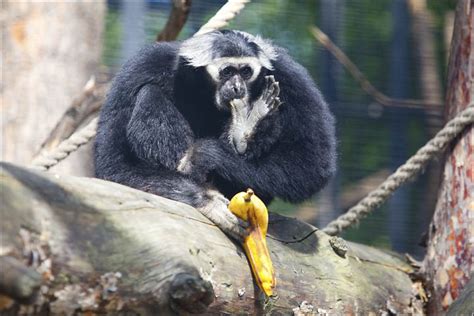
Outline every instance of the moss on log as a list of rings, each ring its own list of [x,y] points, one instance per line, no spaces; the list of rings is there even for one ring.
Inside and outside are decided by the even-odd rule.
[[[20,282],[12,271],[12,277],[0,279],[0,312],[13,312],[24,309],[37,313],[47,312],[71,314],[75,312],[93,312],[153,314],[167,315],[192,313],[219,314],[257,314],[271,311],[272,315],[291,314],[345,313],[350,314],[389,311],[397,313],[421,312],[421,304],[409,275],[414,269],[397,255],[349,242],[347,253],[333,248],[330,237],[310,225],[294,219],[272,214],[270,220],[268,242],[277,277],[276,297],[265,303],[259,290],[254,284],[247,260],[239,245],[230,240],[215,226],[190,206],[102,180],[41,173],[5,163],[1,165],[1,235],[0,254],[2,259],[13,258],[19,272],[30,268],[31,275],[40,274],[39,286],[29,283],[28,289],[38,289],[27,298],[22,297],[21,302],[31,304],[20,306],[4,288],[19,288],[7,282]]]

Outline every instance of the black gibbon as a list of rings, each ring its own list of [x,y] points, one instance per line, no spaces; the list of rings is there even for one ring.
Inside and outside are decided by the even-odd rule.
[[[240,31],[224,30],[193,37],[182,42],[156,43],[146,47],[124,65],[115,78],[100,117],[95,145],[95,171],[97,177],[116,182],[194,206],[226,232],[235,237],[244,233],[239,221],[227,209],[227,198],[250,187],[267,203],[275,197],[292,202],[298,202],[310,197],[324,186],[335,171],[336,151],[334,120],[320,92],[304,67],[293,60],[286,51],[259,37]]]

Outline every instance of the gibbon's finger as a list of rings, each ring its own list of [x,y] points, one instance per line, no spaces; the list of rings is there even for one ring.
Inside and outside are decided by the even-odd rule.
[[[271,104],[273,99],[274,99],[275,95],[275,82],[273,76],[271,76],[269,80],[269,85],[267,89],[267,93],[265,101],[267,104]]]
[[[274,80],[274,76],[272,75],[269,75],[265,76],[266,79],[271,80],[273,78]]]
[[[265,76],[265,83],[263,88],[262,97],[261,97],[263,101],[267,101],[266,100],[268,97],[268,91],[270,83],[270,76]]]
[[[274,103],[275,98],[279,95],[280,89],[279,91],[279,86],[277,82],[275,82],[271,84],[270,94],[268,98],[268,102],[267,102],[269,105]]]
[[[274,97],[271,102],[268,103],[268,108],[270,113],[271,112],[277,110],[281,103],[279,97]]]
[[[277,97],[274,100],[272,110],[277,110],[280,106],[282,104],[280,99],[281,98]]]
[[[268,88],[266,89],[270,88],[270,87],[275,81],[275,79],[273,75],[267,75],[269,76],[265,76],[266,82],[266,87],[264,88]]]
[[[248,234],[245,230],[248,228],[249,224],[245,221],[244,221],[235,215],[227,209],[222,209],[223,214],[226,220],[225,220],[228,224],[226,225],[228,230],[233,234],[237,233],[240,237],[244,237],[248,235]]]
[[[271,104],[272,103],[274,98],[276,97],[273,96],[275,89],[275,88],[272,83],[268,89],[268,93],[267,98],[265,101],[267,104]]]
[[[274,84],[275,92],[275,97],[279,96],[280,92],[280,88],[278,80],[277,82],[276,80]]]
[[[277,97],[276,100],[277,104],[277,108],[279,108],[282,104],[283,103],[279,97]]]

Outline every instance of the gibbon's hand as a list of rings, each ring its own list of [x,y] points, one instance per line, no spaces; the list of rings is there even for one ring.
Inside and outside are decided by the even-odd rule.
[[[282,102],[279,97],[280,89],[279,82],[276,81],[273,75],[265,76],[265,86],[260,97],[255,103],[252,109],[251,115],[255,116],[255,120],[261,120],[270,113],[277,110],[280,106]]]
[[[249,142],[257,131],[257,127],[260,121],[270,114],[277,111],[281,104],[281,101],[279,97],[280,91],[279,83],[275,79],[273,75],[265,76],[265,85],[260,96],[252,105],[248,104],[246,100],[240,99],[235,99],[231,101],[232,122],[229,129],[229,141],[234,147],[235,151],[242,155],[246,152]]]
[[[178,171],[189,176],[194,180],[200,183],[205,182],[209,173],[214,170],[215,170],[219,162],[225,155],[225,151],[222,147],[222,143],[218,140],[214,139],[202,139],[197,141],[196,141],[181,160],[178,166]]]

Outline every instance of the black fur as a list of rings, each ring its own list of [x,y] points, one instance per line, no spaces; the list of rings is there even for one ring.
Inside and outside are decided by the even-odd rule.
[[[336,161],[334,119],[315,84],[305,69],[297,63],[282,48],[276,48],[278,56],[273,62],[274,70],[264,73],[273,74],[281,89],[280,98],[283,103],[278,110],[267,117],[258,125],[256,134],[249,143],[245,156],[238,155],[226,139],[226,129],[230,116],[229,112],[218,110],[215,104],[215,88],[203,67],[193,68],[177,57],[180,42],[153,44],[143,49],[125,65],[115,78],[105,104],[101,112],[95,146],[95,168],[97,177],[113,181],[199,207],[208,200],[205,191],[209,187],[214,187],[228,197],[249,187],[267,203],[275,196],[294,203],[308,198],[324,186],[335,170]],[[193,169],[191,175],[184,175],[176,171],[179,162],[188,148],[193,148],[191,158]],[[218,43],[221,50],[228,56],[234,42]],[[241,54],[258,54],[253,42],[251,47]],[[254,83],[254,88],[263,85],[260,78]],[[235,33],[227,31],[226,36],[235,37]],[[258,97],[252,90],[252,98]]]

